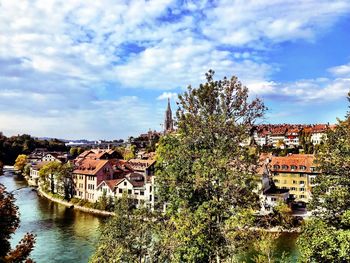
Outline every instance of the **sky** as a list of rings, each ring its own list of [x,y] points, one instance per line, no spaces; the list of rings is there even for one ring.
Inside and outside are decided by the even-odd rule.
[[[168,98],[171,98],[172,107],[175,112],[177,94],[184,92],[188,85],[196,87],[205,81],[205,73],[210,69],[214,69],[216,80],[234,75],[249,88],[251,98],[260,97],[269,109],[262,123],[336,123],[336,117],[342,118],[347,110],[346,95],[350,88],[350,0],[279,0],[219,0],[215,1],[137,0],[72,0],[68,1],[48,0],[0,0],[0,130],[6,135],[28,134],[69,139],[117,139],[140,134],[149,130],[161,130]]]

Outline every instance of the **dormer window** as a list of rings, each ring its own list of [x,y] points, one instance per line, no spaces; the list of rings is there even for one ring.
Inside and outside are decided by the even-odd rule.
[[[280,167],[279,165],[274,165],[273,168],[277,170],[281,168]]]
[[[282,165],[282,170],[287,170],[288,168],[288,166],[286,165]]]
[[[294,170],[298,169],[297,168],[297,166],[293,165],[291,165],[291,169]]]
[[[306,166],[300,165],[299,168],[301,170],[306,170]]]

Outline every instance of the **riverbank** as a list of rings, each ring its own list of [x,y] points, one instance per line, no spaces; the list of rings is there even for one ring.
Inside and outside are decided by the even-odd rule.
[[[59,199],[52,196],[39,189],[37,189],[38,194],[52,201],[70,208],[73,209],[74,209],[88,213],[94,214],[102,216],[114,216],[115,214],[114,212],[110,212],[97,209],[89,208],[81,206],[68,202],[64,200]]]

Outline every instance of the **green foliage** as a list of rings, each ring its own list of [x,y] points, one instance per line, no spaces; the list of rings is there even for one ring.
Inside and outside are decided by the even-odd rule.
[[[25,260],[29,261],[28,257],[34,246],[35,241],[35,237],[33,234],[27,233],[22,239],[16,247],[16,248],[11,250],[10,241],[11,236],[16,230],[19,226],[20,220],[18,214],[18,208],[15,204],[15,199],[13,195],[7,191],[4,185],[0,184],[0,262],[24,262]]]
[[[249,129],[256,119],[262,116],[265,108],[259,99],[248,101],[248,90],[234,76],[229,80],[225,78],[220,81],[213,81],[214,72],[210,70],[207,74],[207,82],[196,89],[189,87],[187,92],[179,98],[179,108],[177,112],[177,134],[170,134],[161,138],[157,150],[157,178],[159,199],[168,205],[167,213],[170,222],[174,227],[169,234],[176,246],[172,248],[172,258],[177,262],[208,262],[218,259],[224,259],[233,245],[229,245],[225,228],[227,221],[243,209],[258,208],[258,198],[253,192],[255,185],[254,177],[256,160],[255,155],[251,155],[249,149],[238,146],[247,138]]]
[[[325,222],[319,219],[312,219],[306,223],[302,233],[298,240],[298,244],[301,255],[300,262],[313,262],[318,263],[325,262],[332,262],[337,263],[346,262],[350,262],[350,230],[338,230],[334,227],[329,225]]]
[[[108,200],[106,195],[106,191],[104,189],[102,196],[99,198],[98,203],[98,209],[102,210],[106,210],[108,205]]]
[[[30,172],[31,165],[32,164],[28,163],[24,166],[23,173],[25,176],[29,176]]]
[[[93,256],[91,257],[90,262],[141,262],[145,262],[146,257],[152,257],[151,251],[152,244],[152,237],[154,222],[152,219],[152,215],[147,208],[131,209],[132,205],[125,194],[122,199],[116,199],[115,217],[110,218],[106,224],[102,228],[99,243]]]
[[[69,151],[71,156],[74,158],[81,154],[83,151],[84,153],[84,149],[80,147],[71,147]]]
[[[327,139],[324,144],[320,146],[319,152],[317,155],[317,162],[321,171],[321,175],[317,176],[315,180],[316,185],[313,189],[313,198],[310,207],[313,211],[313,219],[306,224],[300,237],[298,242],[302,257],[301,262],[350,262],[350,169],[350,116],[348,112],[346,121],[339,121],[335,129],[327,131]]]
[[[123,154],[123,159],[126,160],[134,159],[136,156],[136,147],[135,145],[131,145],[129,148],[125,149],[124,153]]]
[[[23,154],[21,154],[16,158],[14,166],[15,168],[16,169],[22,173],[26,164],[27,164],[27,155]]]
[[[59,162],[50,162],[43,166],[40,170],[39,174],[41,183],[45,185],[50,184],[50,189],[51,193],[57,193],[64,197],[64,199],[69,200],[73,197],[74,193],[74,188],[72,174],[73,168],[72,164],[68,163],[63,164]],[[54,180],[58,183],[55,185]]]
[[[8,164],[10,165],[14,164],[15,160],[19,154],[23,154],[27,155],[32,152],[35,148],[46,148],[50,151],[66,151],[67,149],[64,142],[60,141],[56,139],[46,140],[41,140],[37,139],[25,134],[16,136],[8,137],[4,136],[0,131],[0,159],[4,164]]]

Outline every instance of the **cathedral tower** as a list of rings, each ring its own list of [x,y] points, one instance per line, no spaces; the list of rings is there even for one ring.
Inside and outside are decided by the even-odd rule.
[[[164,131],[165,133],[173,130],[173,124],[172,113],[170,105],[170,100],[168,97],[168,103],[167,108],[165,114],[164,127]]]

